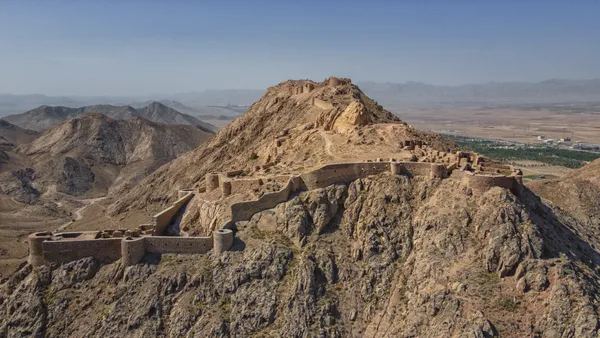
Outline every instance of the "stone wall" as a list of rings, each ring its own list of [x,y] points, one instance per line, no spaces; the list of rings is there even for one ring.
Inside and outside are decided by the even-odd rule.
[[[161,236],[152,236],[150,237],[144,237],[145,247],[145,251],[151,253],[166,253],[189,254],[205,254],[213,248],[213,239],[210,237],[183,237]]]
[[[133,265],[139,262],[144,256],[146,252],[145,243],[145,237],[141,237],[135,238],[128,237],[121,241],[121,249],[122,261],[125,266]]]
[[[68,240],[64,239],[60,240],[47,240],[42,243],[44,254],[44,259],[46,263],[64,263],[81,259],[87,257],[93,257],[103,262],[110,263],[115,261],[121,258],[121,244],[122,238],[108,238],[104,239],[97,239],[77,240],[79,239]]]
[[[515,176],[489,175],[474,174],[470,172],[464,171],[465,177],[468,181],[468,184],[474,193],[480,194],[488,190],[493,187],[499,187],[511,190],[515,195],[518,195],[520,191],[519,187],[520,188]]]
[[[235,222],[238,221],[249,220],[254,214],[267,209],[273,208],[278,204],[286,201],[291,193],[293,184],[291,178],[284,187],[279,191],[263,195],[257,200],[235,203],[231,205],[231,221]]]
[[[164,210],[152,216],[152,223],[154,230],[154,235],[161,235],[170,223],[174,216],[175,216],[182,206],[184,206],[194,195],[192,191],[188,191],[184,196],[180,198],[176,201],[170,206]]]
[[[326,187],[333,184],[340,183],[348,183],[360,178],[387,172],[390,170],[390,166],[389,162],[376,162],[372,163],[344,163],[327,165],[314,171],[300,175],[307,189],[309,190]]]

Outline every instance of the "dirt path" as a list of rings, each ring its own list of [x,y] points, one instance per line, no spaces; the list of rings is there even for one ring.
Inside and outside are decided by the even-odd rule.
[[[84,204],[85,205],[78,209],[74,212],[74,218],[72,218],[76,221],[82,219],[83,217],[82,213],[85,209],[99,201],[100,201],[106,198],[107,197],[99,197],[101,198],[97,198],[81,200]],[[64,230],[66,228],[73,223],[73,220],[70,221],[60,226],[57,230],[58,231]]]

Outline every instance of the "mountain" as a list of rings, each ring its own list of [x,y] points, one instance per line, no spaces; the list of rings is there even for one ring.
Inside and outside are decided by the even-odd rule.
[[[112,189],[128,189],[161,165],[193,149],[213,136],[213,133],[188,125],[169,125],[152,122],[138,116],[128,120],[113,119],[95,112],[74,117],[48,130],[36,139],[11,150],[0,150],[0,279],[20,266],[27,254],[27,245],[22,241],[23,236],[31,232],[55,230],[81,217],[80,212],[89,206],[91,211],[98,206],[94,204]]]
[[[105,195],[111,187],[135,183],[161,165],[192,149],[213,136],[213,134],[191,125],[167,125],[153,122],[140,117],[135,117],[128,120],[114,119],[98,113],[90,113],[76,117],[48,130],[36,139],[15,149],[15,153],[26,159],[30,166],[23,174],[5,173],[3,178],[14,183],[17,178],[20,186],[16,191],[1,189],[4,194],[17,197],[19,201],[30,203],[37,201],[40,195],[50,190],[74,196]]]
[[[600,79],[582,80],[574,80],[555,79],[539,82],[493,82],[482,84],[474,84],[455,86],[438,86],[417,82],[395,83],[387,83],[365,82],[360,83],[361,88],[376,100],[388,106],[401,106],[411,104],[492,103],[555,103],[600,101]]]
[[[13,152],[14,148],[21,144],[30,142],[39,136],[41,134],[35,131],[24,129],[16,126],[4,120],[0,119],[0,173],[7,171],[16,170],[26,165],[26,161],[20,156]]]
[[[600,222],[600,159],[593,162],[558,179],[549,180],[533,181],[528,184],[531,190],[548,201],[554,206],[562,210],[566,211],[579,222],[586,225],[591,229],[596,230]],[[597,231],[596,237],[600,239],[600,231]]]
[[[130,105],[136,109],[145,107],[155,102],[158,102],[166,106],[178,111],[187,114],[194,115],[200,112],[195,109],[181,103],[177,101],[171,100],[162,100],[158,101],[148,100],[149,101],[131,103]]]
[[[147,96],[50,96],[37,94],[23,95],[0,94],[0,116],[16,114],[33,109],[42,105],[56,106],[77,107],[96,105],[124,105],[130,102],[137,108],[147,105],[155,101],[159,101],[183,113],[195,115],[193,112],[186,111],[185,108],[169,104],[169,102],[178,103],[193,110],[208,106],[247,105],[255,101],[260,97],[262,90],[207,90],[207,91],[184,93],[170,95],[166,94]],[[139,102],[147,102],[140,107]],[[159,96],[162,100],[156,100]]]
[[[216,127],[203,122],[192,116],[181,113],[158,102],[154,102],[138,110],[130,106],[95,105],[77,108],[72,108],[60,106],[41,106],[37,108],[18,115],[12,115],[4,117],[4,120],[24,128],[40,131],[50,128],[57,125],[67,119],[73,118],[77,116],[89,113],[99,113],[111,117],[119,119],[130,119],[136,117],[140,117],[154,122],[170,124],[182,124],[186,125],[199,126],[207,131],[215,131]]]
[[[251,106],[246,113],[218,132],[212,140],[161,168],[141,185],[130,191],[116,192],[111,197],[116,200],[113,210],[122,210],[135,203],[137,208],[146,209],[152,204],[165,199],[162,192],[202,184],[205,173],[233,170],[243,170],[250,175],[260,172],[260,166],[266,166],[269,173],[288,173],[309,168],[333,161],[347,161],[359,154],[369,154],[370,158],[379,156],[384,157],[397,150],[402,141],[417,139],[429,142],[433,146],[444,150],[453,146],[435,134],[421,132],[409,127],[395,116],[373,101],[347,79],[337,90],[324,84],[310,81],[288,81],[267,89],[262,98]],[[310,92],[293,95],[293,91],[304,86],[314,89]],[[146,189],[151,185],[155,189]]]
[[[169,100],[161,100],[160,103],[176,110],[196,117],[202,120],[225,120],[229,121],[234,119],[245,112],[248,107],[246,106],[213,106],[215,105],[207,106],[199,106],[192,108],[177,101]],[[148,101],[144,102],[131,104],[131,107],[140,108],[154,102],[152,101]]]
[[[270,88],[245,114],[218,132],[215,138],[165,165],[132,188],[111,191],[111,211],[123,225],[130,210],[145,210],[149,214],[172,203],[179,188],[194,188],[194,194],[181,215],[182,232],[207,235],[233,217],[233,205],[242,205],[242,213],[261,203],[261,208],[246,219],[225,223],[235,230],[235,240],[230,251],[189,255],[148,253],[139,263],[126,267],[123,259],[109,264],[93,257],[39,267],[25,266],[0,285],[0,334],[7,336],[102,336],[229,337],[595,337],[599,335],[600,241],[597,224],[586,223],[587,207],[573,210],[550,203],[512,177],[492,174],[509,169],[474,154],[456,153],[456,146],[433,133],[420,132],[387,111],[348,80],[332,78],[325,82],[287,81]],[[467,155],[473,164],[452,171],[449,177],[432,175],[444,160]],[[596,184],[598,161],[569,178]],[[427,168],[423,173],[389,171],[398,168]],[[208,173],[221,173],[219,190],[213,187],[215,176]],[[281,198],[279,193],[298,183],[297,189]],[[362,172],[379,166],[388,170],[368,173]]]
[[[30,142],[40,135],[39,132],[34,131],[21,128],[7,121],[0,119],[0,147],[8,147],[12,148],[21,144]]]

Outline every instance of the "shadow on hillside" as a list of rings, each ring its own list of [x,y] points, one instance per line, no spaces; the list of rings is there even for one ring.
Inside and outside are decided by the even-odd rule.
[[[241,251],[245,250],[246,246],[245,242],[239,238],[238,237],[234,237],[233,243],[231,249],[230,247],[229,251]]]
[[[584,239],[578,231],[585,232],[585,228],[568,215],[558,215],[548,206],[543,203],[540,198],[525,186],[520,198],[529,214],[533,223],[538,226],[542,238],[544,242],[544,247],[543,258],[558,258],[563,254],[573,260],[578,262],[582,262],[598,273],[598,268],[600,265],[600,253],[591,246],[589,242]]]

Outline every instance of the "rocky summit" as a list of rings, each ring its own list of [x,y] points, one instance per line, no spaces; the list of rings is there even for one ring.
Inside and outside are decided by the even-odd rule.
[[[217,133],[214,138],[165,165],[133,187],[114,189],[108,200],[108,216],[126,219],[131,212],[147,212],[153,223],[134,229],[108,229],[96,233],[40,234],[31,237],[30,262],[0,285],[0,336],[97,337],[116,336],[221,337],[598,337],[600,239],[597,234],[597,207],[577,205],[584,198],[597,196],[598,161],[571,176],[544,186],[524,185],[520,170],[459,149],[436,134],[418,131],[370,99],[348,79],[331,78],[321,82],[307,80],[287,81],[270,88],[245,114]],[[78,243],[99,245],[100,250],[82,258],[71,248]],[[570,193],[566,203],[556,194],[576,180],[583,191]],[[230,244],[216,240],[232,230],[235,236]],[[203,243],[204,248],[188,247],[188,243]],[[56,249],[74,258],[54,255]]]

